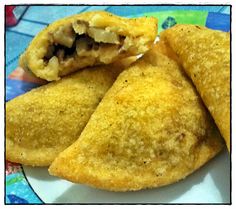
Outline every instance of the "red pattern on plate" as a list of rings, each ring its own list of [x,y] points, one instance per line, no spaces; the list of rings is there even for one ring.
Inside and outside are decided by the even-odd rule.
[[[48,82],[44,80],[39,78],[35,77],[32,73],[24,71],[22,68],[19,67],[11,73],[8,78],[11,79],[16,80],[20,80],[33,83],[41,84],[45,84]]]
[[[13,173],[17,173],[17,172],[21,171],[21,167],[20,164],[7,161],[6,162],[6,175],[9,175]]]

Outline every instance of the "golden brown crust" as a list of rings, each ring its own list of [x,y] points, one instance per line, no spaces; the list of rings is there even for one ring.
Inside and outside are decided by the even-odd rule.
[[[186,72],[192,80],[205,104],[213,117],[220,131],[226,142],[228,150],[230,151],[230,37],[229,33],[207,29],[208,28],[192,25],[177,25],[165,31],[161,35],[161,40],[166,42],[169,46],[178,56],[180,61],[183,65]]]
[[[77,139],[93,112],[105,93],[112,84],[122,67],[121,63],[118,68],[113,65],[111,72],[110,66],[96,67],[85,69],[59,81],[50,83],[35,89],[6,103],[6,158],[10,161],[35,166],[48,166],[58,154],[70,145]],[[124,64],[127,65],[127,60]]]
[[[37,35],[33,40],[27,49],[21,57],[19,63],[22,68],[30,70],[38,77],[49,81],[53,80],[57,80],[61,77],[85,67],[90,66],[98,65],[102,63],[108,64],[125,57],[132,56],[143,53],[150,49],[156,37],[157,31],[157,20],[154,18],[149,18],[143,17],[130,19],[113,15],[113,14],[102,11],[95,11],[78,14],[59,20],[51,24]],[[54,34],[62,27],[70,26],[77,21],[85,23],[90,27],[97,28],[102,28],[121,37],[129,37],[124,40],[127,49],[123,49],[121,50],[119,45],[112,45],[115,47],[105,47],[98,53],[104,55],[100,58],[96,50],[87,57],[78,57],[77,55],[73,55],[73,59],[69,57],[66,61],[57,61],[54,59],[46,63],[44,58],[47,53],[48,49],[55,40],[53,41]],[[70,34],[69,30],[68,34]]]
[[[219,152],[222,147],[222,140],[218,131],[191,83],[176,63],[160,53],[155,47],[138,61],[121,73],[100,103],[77,141],[58,156],[49,168],[49,173],[76,183],[81,183],[103,189],[115,191],[130,191],[162,186],[172,183],[184,178],[200,167]]]

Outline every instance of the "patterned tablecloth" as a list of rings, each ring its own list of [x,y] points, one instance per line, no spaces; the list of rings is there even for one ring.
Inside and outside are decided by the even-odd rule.
[[[153,16],[157,17],[159,21],[158,26],[158,32],[174,25],[177,23],[189,23],[203,25],[213,29],[219,29],[225,31],[230,31],[230,6],[30,6],[25,13],[18,25],[6,29],[6,64],[5,68],[6,74],[6,101],[7,101],[36,87],[42,84],[42,82],[24,73],[17,65],[19,57],[36,34],[50,23],[60,18],[85,11],[98,10],[105,10],[121,16]],[[43,202],[33,190],[28,182],[21,165],[8,162],[6,162],[6,179],[5,202],[8,204],[25,204],[29,203],[34,204],[42,204]]]

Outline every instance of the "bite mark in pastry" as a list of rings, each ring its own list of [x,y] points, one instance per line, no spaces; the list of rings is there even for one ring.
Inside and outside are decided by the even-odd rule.
[[[88,66],[91,66],[111,63],[119,59],[144,53],[151,48],[157,34],[157,20],[154,18],[149,18],[143,17],[130,19],[113,15],[113,14],[102,11],[97,11],[93,12],[88,12],[75,15],[57,21],[51,24],[36,36],[31,43],[20,59],[20,66],[27,70],[31,70],[36,76],[49,81],[57,80],[61,77]]]

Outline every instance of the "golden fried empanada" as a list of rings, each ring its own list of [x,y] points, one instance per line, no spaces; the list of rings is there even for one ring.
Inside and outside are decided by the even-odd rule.
[[[119,62],[119,66],[102,66],[85,69],[81,71],[55,82],[50,83],[35,89],[6,103],[6,158],[10,161],[35,166],[48,166],[58,154],[74,142],[79,136],[94,110],[121,70],[135,60],[131,57]]]
[[[229,152],[230,150],[230,34],[225,32],[213,30],[203,27],[192,25],[177,25],[165,31],[161,35],[161,40],[166,42],[171,49],[175,52],[183,66],[185,71],[192,80],[205,104],[209,110],[226,142]]]
[[[221,137],[211,117],[207,111],[191,82],[184,74],[176,62],[158,52],[158,48],[154,48],[146,54],[129,68],[122,72],[99,104],[77,141],[58,156],[51,165],[49,169],[50,174],[66,179],[73,182],[87,184],[98,188],[115,191],[139,190],[145,188],[157,187],[169,184],[184,178],[197,169],[218,153],[223,146]]]
[[[31,70],[36,76],[49,81],[57,80],[61,77],[84,67],[111,63],[119,59],[144,53],[151,47],[156,37],[157,31],[157,19],[150,17],[143,17],[130,19],[113,15],[104,11],[94,11],[92,12],[87,12],[71,16],[54,22],[36,36],[31,43],[20,59],[20,66],[27,70]]]

